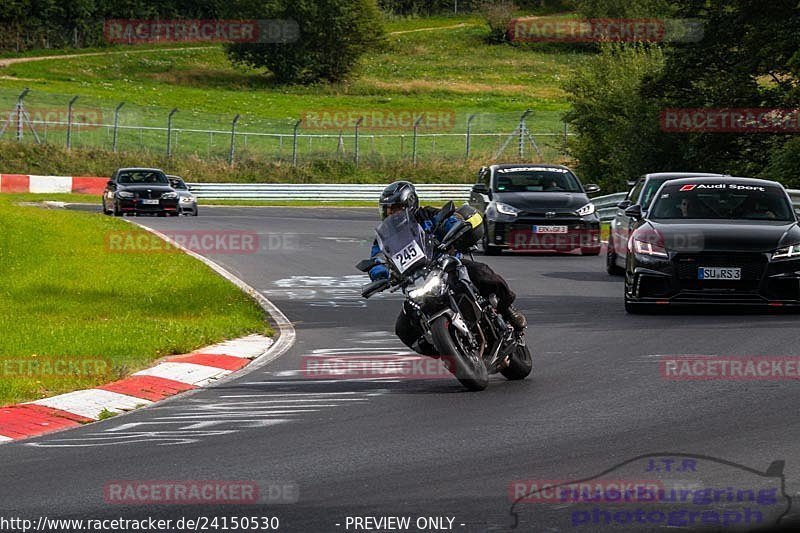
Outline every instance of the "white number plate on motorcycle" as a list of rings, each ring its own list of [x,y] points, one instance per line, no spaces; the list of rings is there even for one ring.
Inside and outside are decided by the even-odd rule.
[[[424,254],[418,243],[414,241],[407,246],[402,250],[392,256],[392,260],[399,271],[403,273],[413,265],[419,261],[424,259]]]

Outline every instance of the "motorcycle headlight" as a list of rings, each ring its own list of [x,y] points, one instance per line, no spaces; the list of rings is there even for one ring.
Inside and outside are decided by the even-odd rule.
[[[668,258],[669,256],[665,248],[661,245],[657,243],[649,242],[636,239],[633,239],[634,249],[637,254],[653,256],[657,257]]]
[[[783,247],[778,249],[773,252],[772,256],[772,260],[782,260],[800,258],[800,244],[796,244],[787,247]]]
[[[182,196],[180,201],[183,203],[191,203],[195,201],[195,198],[192,196],[184,196],[183,198]]]
[[[131,192],[125,191],[120,191],[116,193],[119,198],[134,198],[135,194]]]
[[[577,210],[577,214],[582,217],[591,215],[595,213],[596,209],[594,204],[590,202],[579,209]]]
[[[437,271],[434,271],[424,278],[422,285],[410,290],[408,293],[411,298],[416,300],[428,296],[436,297],[441,296],[444,292],[445,286],[441,272]]]
[[[163,194],[162,193],[161,199],[169,200],[170,199],[174,199],[178,198],[178,194],[174,192],[168,192]]]
[[[494,206],[498,213],[509,216],[517,216],[520,210],[510,205],[499,202],[495,202]]]

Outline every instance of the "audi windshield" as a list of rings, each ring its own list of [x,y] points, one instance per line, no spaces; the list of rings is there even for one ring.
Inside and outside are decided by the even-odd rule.
[[[794,221],[795,217],[790,203],[785,193],[780,187],[774,186],[749,185],[734,183],[724,183],[672,184],[668,183],[660,189],[650,213],[650,219],[697,219],[720,220],[739,220]]]

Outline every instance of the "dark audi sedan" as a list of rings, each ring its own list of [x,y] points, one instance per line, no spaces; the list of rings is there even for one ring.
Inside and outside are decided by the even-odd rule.
[[[736,177],[706,177],[670,180],[659,188],[646,215],[642,215],[641,204],[629,207],[625,214],[641,221],[628,240],[624,296],[626,312],[633,313],[660,307],[697,304],[761,306],[779,307],[800,305],[800,231],[791,201],[785,189],[778,182]]]
[[[558,165],[545,165],[504,164],[481,168],[470,197],[470,204],[484,215],[486,226],[483,245],[486,255],[495,255],[506,249],[513,251],[545,251],[568,252],[577,250],[586,255],[598,255],[601,249],[600,234],[600,221],[590,200],[587,195],[601,191],[597,185],[587,184],[585,188],[575,174],[568,168]]]
[[[102,201],[104,213],[119,216],[126,214],[141,214],[178,215],[179,195],[170,185],[167,175],[161,169],[137,168],[122,168],[114,172],[105,189]]]

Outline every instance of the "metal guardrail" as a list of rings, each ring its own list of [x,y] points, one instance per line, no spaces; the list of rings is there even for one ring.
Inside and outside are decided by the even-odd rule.
[[[275,200],[280,201],[303,200],[331,200],[336,201],[353,200],[376,201],[386,184],[230,184],[208,183],[189,183],[189,188],[198,198],[207,199],[256,200]],[[421,200],[426,201],[453,200],[464,201],[468,200],[472,184],[420,184],[416,186]]]
[[[198,198],[217,200],[270,200],[281,201],[304,200],[308,201],[319,200],[341,201],[345,200],[376,201],[385,184],[239,184],[217,183],[188,183],[189,188]],[[422,201],[468,201],[473,184],[417,184],[416,188]],[[607,222],[613,219],[617,210],[616,205],[626,197],[627,191],[592,198],[601,221]],[[788,190],[796,211],[800,212],[800,190]]]

